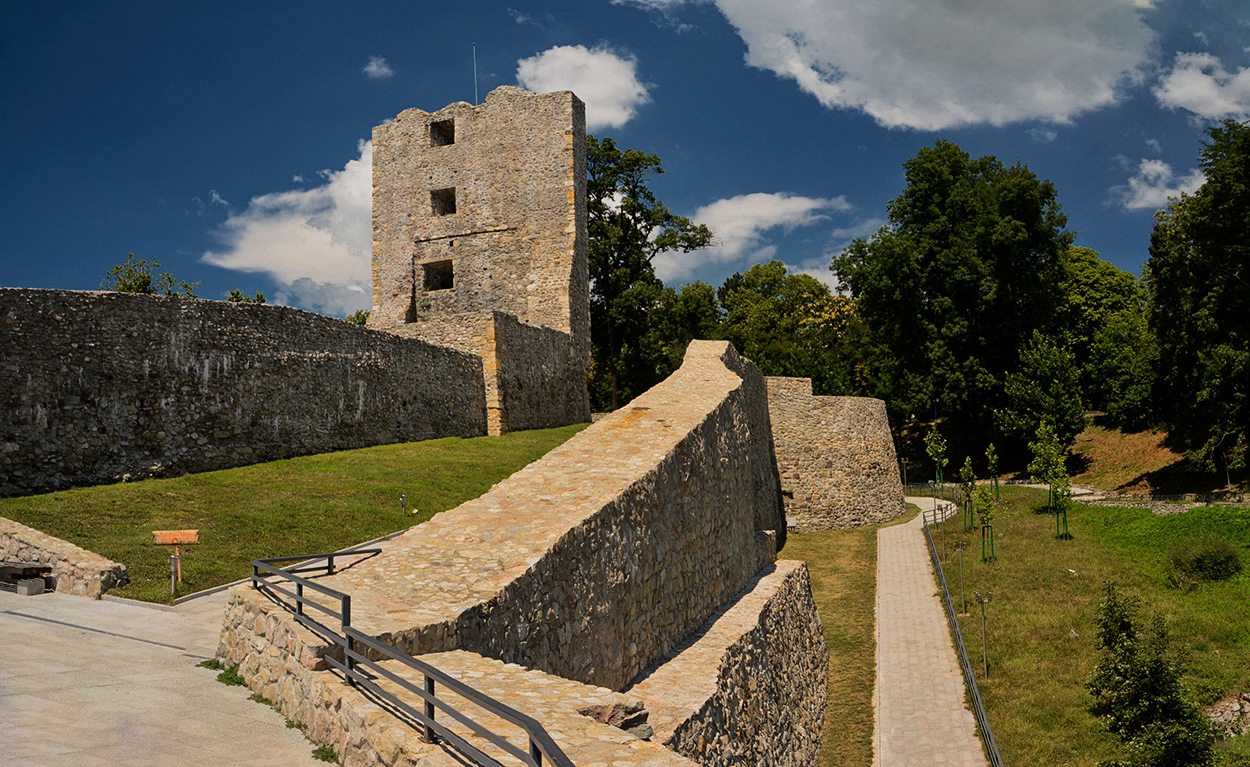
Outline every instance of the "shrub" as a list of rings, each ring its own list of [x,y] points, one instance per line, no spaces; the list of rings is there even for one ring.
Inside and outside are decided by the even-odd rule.
[[[1189,578],[1212,581],[1225,580],[1238,574],[1243,568],[1240,549],[1229,540],[1212,535],[1182,539],[1171,550],[1169,554],[1170,561],[1178,572]]]
[[[1112,584],[1106,584],[1104,598],[1098,606],[1098,643],[1103,655],[1087,685],[1094,701],[1090,711],[1103,720],[1109,730],[1127,744],[1130,758],[1127,762],[1114,763],[1136,767],[1208,767],[1214,763],[1214,729],[1194,704],[1184,697],[1180,680],[1183,668],[1173,655],[1163,620],[1156,615],[1143,626],[1139,600],[1132,597],[1120,598]]]

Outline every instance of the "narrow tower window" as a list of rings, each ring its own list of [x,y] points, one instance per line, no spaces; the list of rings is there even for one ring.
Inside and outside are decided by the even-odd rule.
[[[430,132],[431,146],[442,146],[454,144],[455,140],[454,119],[446,119],[448,120],[435,121],[430,123]]]
[[[435,190],[431,191],[431,199],[432,211],[434,215],[439,216],[455,214],[457,209],[456,204],[456,192],[455,187]]]
[[[454,279],[453,262],[448,260],[423,264],[424,278],[424,290],[431,291],[450,289],[454,287]]]

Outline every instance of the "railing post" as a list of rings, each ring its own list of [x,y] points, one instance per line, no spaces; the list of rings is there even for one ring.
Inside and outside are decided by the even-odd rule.
[[[304,608],[303,599],[304,591],[302,583],[296,582],[296,607],[295,612],[297,616],[304,616]]]
[[[341,628],[346,639],[345,654],[344,658],[348,685],[355,687],[354,672],[355,663],[352,654],[354,650],[354,638],[345,630],[350,627],[351,617],[351,602],[350,595],[344,594],[341,600]]]
[[[253,589],[259,589],[259,567],[253,563],[252,570],[252,585]]]
[[[435,705],[430,701],[426,699],[425,706],[425,715],[428,721],[424,725],[424,732],[426,741],[430,743],[434,743],[436,738],[431,725],[435,716]],[[424,676],[426,694],[433,696],[435,691],[435,683],[433,678],[428,675]]]
[[[534,761],[535,767],[541,767],[542,761],[542,753],[531,735],[529,742],[529,749],[531,757]]]
[[[332,554],[328,556],[328,574],[331,575],[335,574],[334,559],[334,555]]]

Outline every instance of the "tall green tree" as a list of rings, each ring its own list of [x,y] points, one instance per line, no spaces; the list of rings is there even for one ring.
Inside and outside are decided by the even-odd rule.
[[[672,213],[651,191],[648,185],[652,175],[664,173],[659,157],[633,149],[619,149],[612,138],[587,136],[587,194],[589,267],[591,283],[592,391],[595,406],[616,408],[646,388],[629,377],[639,366],[629,364],[647,330],[647,312],[657,306],[663,295],[663,285],[656,276],[652,263],[657,254],[669,251],[690,252],[711,244],[713,236],[709,228]]]
[[[1008,167],[991,156],[974,159],[952,142],[938,141],[905,163],[906,188],[888,207],[888,224],[867,240],[858,240],[832,262],[831,268],[857,301],[857,310],[875,342],[888,352],[876,373],[895,413],[935,413],[949,422],[951,432],[971,444],[982,444],[994,434],[994,412],[1005,405],[1004,381],[1034,329],[1048,326],[1058,303],[1059,258],[1072,242],[1054,185],[1041,179],[1020,162]]]
[[[814,392],[821,395],[850,394],[856,389],[854,365],[856,349],[854,330],[856,319],[852,302],[844,296],[834,295],[827,286],[809,275],[789,274],[783,262],[773,261],[728,277],[717,293],[725,318],[724,335],[766,375],[808,377],[812,379]]]
[[[1155,400],[1159,415],[1197,464],[1215,470],[1244,466],[1250,427],[1250,182],[1250,123],[1228,120],[1207,130],[1208,141],[1200,149],[1200,163],[1206,182],[1192,195],[1183,195],[1158,213],[1144,272],[1150,290],[1149,324],[1158,342],[1159,380]]]

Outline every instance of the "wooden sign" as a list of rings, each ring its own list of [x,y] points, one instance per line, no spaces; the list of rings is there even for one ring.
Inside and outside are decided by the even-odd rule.
[[[171,545],[199,543],[198,530],[182,530],[152,531],[154,538],[154,543],[160,545]]]
[[[180,545],[199,543],[198,529],[186,530],[152,531],[155,545],[173,545],[175,549],[173,560],[177,582],[181,583],[181,558]]]

